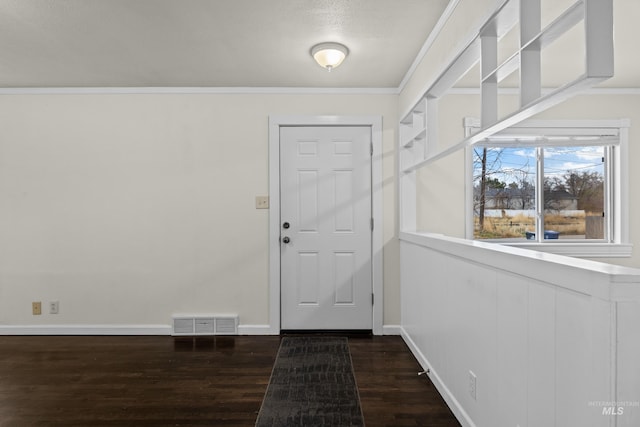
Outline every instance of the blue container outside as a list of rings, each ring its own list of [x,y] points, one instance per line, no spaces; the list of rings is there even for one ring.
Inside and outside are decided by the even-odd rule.
[[[558,239],[560,233],[556,231],[549,230],[545,230],[544,233],[544,239]],[[535,232],[528,232],[527,230],[526,235],[526,239],[529,240],[535,240]]]

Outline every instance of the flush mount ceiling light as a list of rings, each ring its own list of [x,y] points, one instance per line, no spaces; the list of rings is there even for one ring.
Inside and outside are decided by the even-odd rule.
[[[318,44],[312,47],[311,54],[317,63],[322,67],[326,69],[330,72],[332,69],[337,67],[341,64],[348,54],[348,50],[347,47],[338,43],[329,42]]]

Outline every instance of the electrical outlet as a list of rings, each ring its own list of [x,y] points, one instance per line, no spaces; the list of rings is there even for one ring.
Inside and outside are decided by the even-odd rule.
[[[49,313],[52,314],[58,314],[59,310],[59,302],[57,301],[53,301],[49,302]]]
[[[42,311],[41,302],[32,302],[32,314],[35,315],[41,315],[42,313]]]
[[[256,209],[268,209],[269,207],[269,197],[267,196],[256,196],[255,202],[256,204]]]
[[[471,396],[474,400],[477,400],[477,378],[475,374],[471,371],[469,371],[469,392]]]

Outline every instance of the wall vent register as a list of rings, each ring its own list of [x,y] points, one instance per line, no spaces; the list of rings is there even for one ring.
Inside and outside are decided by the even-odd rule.
[[[172,317],[172,336],[189,336],[212,335],[238,335],[238,315],[232,315],[218,316],[216,315],[177,315]]]

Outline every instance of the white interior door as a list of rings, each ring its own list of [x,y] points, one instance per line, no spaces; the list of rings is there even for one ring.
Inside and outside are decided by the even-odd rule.
[[[318,127],[280,127],[281,302],[281,329],[372,329],[372,320],[371,217],[371,128],[367,126],[322,126]]]

